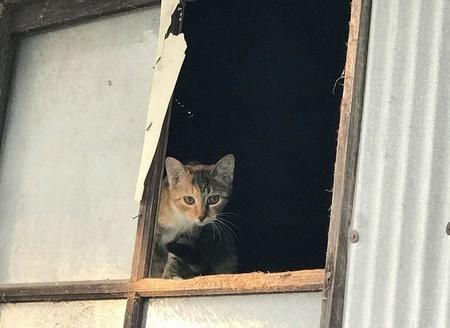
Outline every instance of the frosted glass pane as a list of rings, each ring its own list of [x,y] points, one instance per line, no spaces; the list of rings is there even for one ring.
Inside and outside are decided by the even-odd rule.
[[[158,299],[149,301],[147,310],[146,327],[151,328],[241,328],[288,328],[292,327],[299,328],[310,328],[319,327],[320,320],[322,293],[295,293],[289,294],[248,295],[232,296],[219,296],[201,297]]]
[[[48,328],[53,327],[76,328],[102,328],[106,327],[111,328],[122,328],[123,326],[126,304],[126,300],[116,300],[112,301],[92,301],[72,302],[50,303],[21,303],[0,305],[0,327],[5,328]]]
[[[159,23],[159,6],[144,10],[98,20],[85,24],[26,37],[20,41],[0,160],[0,283],[125,278],[129,278],[136,228],[136,220],[131,219],[138,214],[138,203],[133,200],[142,148]]]

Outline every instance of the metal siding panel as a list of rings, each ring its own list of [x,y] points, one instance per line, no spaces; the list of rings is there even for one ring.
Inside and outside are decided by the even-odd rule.
[[[413,0],[373,0],[364,106],[352,227],[360,232],[359,243],[350,245],[349,253],[343,327],[448,327],[450,323],[449,313],[450,237],[446,235],[445,228],[450,216],[450,108],[449,104],[450,70],[450,44],[444,40],[450,33],[450,1],[442,0],[427,1]]]

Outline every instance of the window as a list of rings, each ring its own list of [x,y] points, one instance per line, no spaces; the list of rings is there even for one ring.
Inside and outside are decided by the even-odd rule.
[[[151,83],[151,69],[158,29],[159,7],[132,14],[133,24],[126,15],[101,20],[68,28],[21,37],[18,41],[14,77],[12,81],[2,149],[0,177],[0,240],[4,251],[0,257],[0,282],[5,283],[29,283],[33,282],[111,279],[127,279],[130,275],[136,226],[136,220],[132,220],[140,209],[133,196],[142,145],[142,123],[146,117],[149,87]]]
[[[184,19],[188,50],[168,114],[142,128],[137,127],[139,121],[145,121],[147,91],[156,44],[156,19],[152,14],[160,10],[154,1],[126,0],[118,5],[115,1],[101,0],[95,2],[47,1],[28,2],[9,0],[2,5],[0,19],[0,107],[3,130],[1,165],[2,224],[4,255],[0,291],[2,303],[27,302],[0,305],[2,324],[11,325],[11,318],[26,313],[36,322],[42,316],[67,310],[87,325],[121,326],[117,318],[125,317],[124,327],[141,327],[143,321],[163,327],[187,322],[197,328],[205,313],[191,319],[166,315],[172,306],[207,309],[204,304],[209,303],[226,315],[234,302],[249,303],[249,313],[272,309],[271,302],[283,304],[286,310],[303,307],[285,323],[299,322],[306,327],[318,325],[322,288],[325,279],[325,304],[322,319],[322,326],[334,326],[340,320],[332,318],[339,310],[344,273],[336,263],[339,257],[346,257],[342,244],[351,211],[352,179],[358,139],[358,117],[361,100],[370,2],[353,1],[343,99],[341,109],[328,256],[324,274],[327,221],[321,213],[320,222],[308,235],[318,243],[297,258],[288,255],[282,260],[275,253],[253,252],[269,241],[276,245],[287,230],[275,230],[270,218],[285,207],[292,231],[299,229],[294,212],[299,211],[297,199],[311,197],[306,189],[285,206],[274,206],[271,214],[261,212],[263,225],[237,223],[241,234],[253,237],[241,239],[240,250],[243,261],[237,275],[204,276],[186,280],[164,280],[149,278],[153,234],[166,153],[185,161],[194,159],[212,163],[219,155],[235,151],[236,140],[224,138],[218,143],[222,148],[213,150],[205,146],[207,154],[180,147],[180,141],[188,136],[193,144],[201,143],[202,134],[194,135],[196,127],[206,128],[213,112],[223,125],[233,119],[238,132],[249,128],[252,115],[262,113],[266,119],[261,127],[250,126],[255,132],[254,139],[264,137],[263,130],[275,133],[283,146],[300,136],[307,138],[328,138],[325,156],[305,142],[317,161],[304,164],[311,170],[323,171],[315,164],[324,163],[327,173],[319,189],[330,188],[334,149],[334,133],[323,136],[309,124],[301,132],[296,126],[283,137],[279,126],[289,125],[291,111],[276,113],[272,110],[282,96],[282,89],[276,85],[277,94],[251,104],[252,98],[267,96],[269,85],[264,71],[257,72],[257,93],[222,78],[214,81],[188,71],[196,67],[190,61],[209,59],[200,45],[204,38],[218,46],[214,58],[209,58],[212,70],[217,63],[212,60],[231,53],[221,52],[220,46],[233,45],[233,36],[242,31],[230,25],[231,31],[219,40],[214,29],[223,26],[233,7],[218,3],[216,8],[205,2],[163,2],[161,25],[177,36],[180,30],[180,21]],[[237,151],[236,211],[247,218],[256,208],[260,199],[267,201],[261,187],[261,173],[251,175],[251,184],[242,177],[252,170],[246,156],[261,160],[265,149],[254,149],[248,145]],[[134,192],[132,176],[137,174],[139,161],[135,145],[142,146],[142,129],[161,135],[157,146],[153,138],[154,157],[143,161],[145,183],[140,208],[127,201]],[[263,17],[281,19],[271,9],[281,10],[295,21],[295,11],[303,8],[265,7],[261,5],[246,8],[235,23],[250,29],[260,25]],[[61,40],[56,43],[40,31],[149,5],[147,12],[131,11],[133,19],[117,16],[109,23],[102,19],[88,24],[54,30]],[[211,81],[233,90],[236,99],[226,99],[226,94],[210,94],[217,97],[217,107],[210,111],[195,101],[207,98],[207,92],[197,99],[195,94],[206,90]],[[235,71],[224,65],[215,72],[234,72],[233,78],[244,80],[255,73],[245,70],[251,63],[252,55],[242,56],[235,50],[229,65],[243,69]],[[285,156],[299,149],[273,149],[270,158],[278,158],[278,169],[288,172],[296,167],[298,160],[290,168]],[[308,80],[287,71],[298,69],[294,60],[280,80],[287,89],[297,83],[306,87]],[[24,217],[37,214],[35,209],[61,218],[30,226]],[[332,19],[331,4],[316,6],[305,2],[303,10]],[[266,69],[273,72],[276,63],[285,61],[284,52],[278,52],[274,58],[265,57]],[[258,42],[264,46],[285,36],[279,31],[273,35],[261,34]],[[44,153],[53,166],[30,168]],[[324,204],[330,203],[330,194],[324,191],[316,212],[325,213]],[[262,108],[260,112],[229,113],[240,106]],[[273,182],[271,192],[281,199],[278,205],[287,199],[282,186],[278,191]],[[235,296],[166,299],[171,296],[199,296],[240,294]],[[299,248],[299,240],[291,235],[285,250]],[[245,198],[253,184],[258,186],[256,201]],[[97,50],[82,58],[82,44]],[[89,101],[100,100],[99,111],[90,111]],[[195,77],[202,78],[193,92],[187,86]],[[336,129],[336,114],[326,118],[330,128]],[[339,42],[325,33],[318,42]],[[133,257],[130,232],[137,228]],[[308,121],[323,129],[319,115]],[[242,295],[242,294],[286,292],[282,295]],[[191,118],[192,114],[209,118],[201,123]],[[148,29],[146,33],[137,33],[139,21]],[[269,231],[273,232],[273,238],[254,238]],[[66,176],[53,177],[62,168],[69,170]],[[346,13],[347,3],[332,4]],[[39,188],[32,190],[25,183],[33,180]],[[35,260],[44,253],[48,266]],[[260,165],[260,172],[270,172],[270,165]],[[63,322],[63,318],[43,322],[50,325]],[[337,95],[331,98],[336,110],[340,100]],[[80,56],[73,56],[71,45],[80,50]],[[69,74],[66,86],[56,83]],[[97,38],[92,33],[92,24],[97,24]],[[74,222],[69,215],[75,213],[81,220]],[[283,184],[297,184],[284,176]],[[108,216],[115,222],[113,226],[101,216]],[[139,56],[130,61],[125,58],[139,52]],[[46,42],[55,53],[47,55]],[[41,303],[46,301],[72,301],[68,303]],[[273,271],[273,273],[250,273],[255,270]],[[245,89],[249,96],[245,100],[240,91]],[[249,202],[256,206],[242,212]],[[315,213],[315,206],[310,206],[307,213]],[[336,72],[327,70],[332,81]],[[234,318],[250,322],[252,317]],[[316,242],[302,240],[308,247]],[[45,199],[57,199],[47,206]],[[51,238],[38,238],[56,232]],[[107,162],[115,163],[103,171]],[[300,291],[316,291],[308,294],[296,293]],[[136,44],[126,44],[135,37]],[[156,61],[164,59],[157,52]],[[82,117],[78,109],[87,110]],[[322,154],[329,160],[322,162]]]
[[[336,137],[342,88],[336,80],[341,75],[345,60],[345,43],[348,32],[347,24],[350,8],[337,1],[285,1],[281,4],[270,1],[251,2],[198,1],[187,3],[183,24],[183,31],[188,45],[184,62],[174,91],[168,139],[167,154],[185,163],[193,160],[212,165],[223,156],[232,152],[236,160],[232,194],[221,218],[225,224],[216,223],[219,227],[201,247],[208,248],[223,230],[238,234],[239,272],[276,272],[324,268],[336,146]]]

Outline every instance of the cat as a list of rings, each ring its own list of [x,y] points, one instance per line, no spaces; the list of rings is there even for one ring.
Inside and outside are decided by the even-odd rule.
[[[237,269],[237,259],[235,241],[236,234],[230,222],[225,220],[223,211],[231,196],[232,192],[235,163],[234,155],[229,154],[221,158],[215,165],[205,165],[198,163],[183,164],[175,158],[169,157],[165,160],[166,175],[162,186],[152,259],[151,276],[156,277],[185,279],[200,275],[226,273],[234,273]]]

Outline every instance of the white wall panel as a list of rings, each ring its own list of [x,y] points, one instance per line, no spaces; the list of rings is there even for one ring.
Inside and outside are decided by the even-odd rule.
[[[125,314],[126,300],[113,300],[111,301],[87,301],[48,303],[21,303],[0,305],[0,327],[5,328],[51,328],[55,327],[62,328],[122,328]]]
[[[25,37],[20,40],[17,55],[16,67],[0,158],[0,283],[14,283],[46,281],[129,278],[137,220],[132,219],[138,212],[139,204],[133,200],[142,148],[159,24],[159,5],[143,10],[97,20],[84,24]]]
[[[288,294],[248,295],[232,296],[218,296],[160,299],[150,300],[147,310],[146,328],[240,328],[312,328],[319,327],[322,296],[322,293],[290,293]]]

